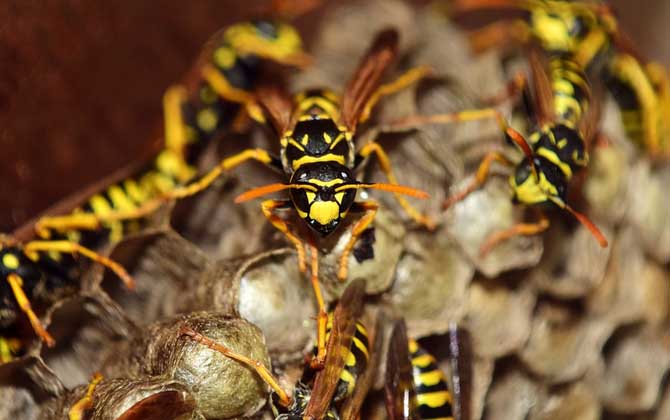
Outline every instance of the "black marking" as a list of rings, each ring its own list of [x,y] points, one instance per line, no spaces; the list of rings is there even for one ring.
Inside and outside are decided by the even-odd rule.
[[[356,245],[353,250],[353,254],[357,262],[360,263],[365,262],[363,261],[374,259],[375,254],[374,251],[374,245],[376,240],[375,231],[375,227],[370,227],[363,232],[359,237]]]

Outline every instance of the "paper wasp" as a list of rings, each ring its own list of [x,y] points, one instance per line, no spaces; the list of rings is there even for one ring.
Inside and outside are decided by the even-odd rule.
[[[405,323],[398,320],[394,325],[389,343],[387,358],[385,384],[386,406],[389,420],[410,420],[447,419],[466,420],[470,419],[471,369],[469,355],[465,354],[470,350],[469,337],[452,325],[449,332],[452,379],[453,388],[450,387],[444,375],[437,365],[436,359],[429,353],[418,345],[416,341],[407,337]]]
[[[258,374],[272,389],[271,405],[276,419],[290,420],[313,419],[340,419],[337,406],[345,399],[353,394],[358,376],[367,369],[370,351],[365,327],[357,321],[362,314],[365,284],[360,279],[353,282],[348,286],[331,316],[333,328],[329,331],[328,350],[323,369],[317,372],[311,387],[306,383],[298,381],[291,397],[279,384],[278,381],[262,363],[237,353],[199,333],[187,327],[181,329],[181,334],[255,370]],[[307,363],[306,371],[313,372]]]
[[[448,207],[461,200],[483,185],[489,174],[491,164],[496,161],[515,169],[509,180],[514,202],[530,205],[553,204],[570,213],[591,232],[602,248],[609,244],[604,236],[587,216],[573,209],[566,201],[568,185],[576,171],[588,165],[588,143],[595,136],[599,110],[597,105],[591,106],[591,88],[580,66],[568,57],[554,57],[547,68],[535,51],[531,50],[529,55],[535,98],[536,127],[528,137],[529,142],[517,131],[509,126],[498,110],[491,108],[458,112],[454,114],[428,118],[446,121],[468,121],[486,118],[495,118],[508,139],[518,146],[524,153],[524,159],[516,164],[498,151],[489,152],[479,165],[475,177],[464,190],[450,197],[444,205]],[[538,234],[549,227],[549,220],[543,214],[541,220],[534,223],[521,223],[489,236],[480,249],[481,254],[486,254],[497,244],[514,236]]]
[[[324,237],[333,232],[351,211],[364,214],[353,226],[351,235],[339,259],[338,277],[343,280],[347,277],[348,258],[359,236],[374,220],[378,205],[373,201],[355,202],[357,189],[375,189],[393,193],[404,210],[419,224],[432,228],[433,222],[413,208],[401,195],[426,198],[428,194],[411,188],[398,185],[387,155],[378,143],[371,141],[355,152],[354,138],[358,124],[367,120],[373,107],[381,97],[391,94],[426,76],[430,70],[424,67],[413,68],[390,84],[380,85],[381,76],[397,55],[398,35],[394,30],[385,30],[378,35],[345,89],[341,98],[327,90],[311,90],[297,95],[291,100],[277,85],[264,85],[257,89],[256,100],[269,117],[280,140],[281,152],[277,158],[264,149],[248,149],[221,161],[216,168],[197,181],[168,193],[160,199],[177,199],[192,195],[206,188],[225,171],[230,170],[249,160],[255,160],[285,174],[288,182],[268,185],[251,190],[237,197],[238,203],[283,190],[289,190],[290,200],[266,200],[260,205],[263,213],[273,226],[283,233],[297,249],[300,271],[306,271],[306,249],[310,250],[312,283],[319,308],[318,329],[318,354],[314,361],[315,366],[322,364],[325,352],[325,332],[327,314],[318,279],[318,251],[313,237],[304,242],[291,229],[289,223],[278,215],[276,211],[293,209],[313,231]],[[360,182],[356,180],[355,173],[366,158],[374,154],[378,157],[383,171],[391,183],[385,184]],[[153,211],[153,206],[141,211]]]
[[[537,43],[545,53],[554,56],[570,56],[586,72],[594,77],[602,78],[621,109],[622,121],[628,136],[642,145],[652,158],[667,159],[670,154],[670,77],[663,66],[643,59],[626,35],[619,29],[617,19],[609,6],[602,3],[569,2],[562,0],[454,0],[453,5],[455,15],[487,9],[505,9],[522,10],[528,13],[525,20],[506,21],[494,23],[472,34],[471,39],[474,49],[480,51],[495,46],[507,49],[532,42]]]

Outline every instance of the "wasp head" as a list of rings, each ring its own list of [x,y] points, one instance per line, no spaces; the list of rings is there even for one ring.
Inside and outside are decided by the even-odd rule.
[[[343,165],[336,162],[320,162],[301,165],[293,174],[290,183],[304,186],[304,188],[291,188],[290,193],[291,199],[300,217],[305,220],[312,229],[324,236],[328,235],[335,230],[354,202],[356,194],[356,189],[347,187],[357,184],[350,169]]]

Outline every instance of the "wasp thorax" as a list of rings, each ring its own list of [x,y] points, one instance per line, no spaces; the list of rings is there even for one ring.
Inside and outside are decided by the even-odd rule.
[[[344,218],[355,199],[356,189],[352,188],[347,189],[346,186],[357,183],[356,182],[349,168],[336,162],[317,162],[303,165],[296,170],[291,179],[291,183],[303,186],[305,188],[291,188],[290,193],[291,198],[300,217],[307,221],[308,225],[323,236],[327,235],[336,229],[340,222]]]

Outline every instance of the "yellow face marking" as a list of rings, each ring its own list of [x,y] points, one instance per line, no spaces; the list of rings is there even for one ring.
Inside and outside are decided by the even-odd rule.
[[[2,260],[2,264],[7,268],[11,270],[16,270],[19,266],[19,260],[17,256],[13,254],[5,254]]]
[[[329,134],[328,134],[324,132],[323,135],[324,140],[327,144],[331,144],[332,140],[332,139]]]
[[[310,208],[309,217],[314,220],[323,225],[326,225],[339,218],[339,207],[337,203],[332,201],[317,201],[312,204]]]
[[[316,194],[315,193],[310,191],[306,191],[307,201],[310,203],[314,202],[316,198]]]
[[[343,200],[344,194],[344,192],[339,192],[341,193],[336,193],[335,196],[336,201],[341,205]]]
[[[516,197],[521,203],[528,204],[535,204],[547,201],[550,196],[557,196],[557,190],[546,178],[546,177],[541,171],[539,174],[539,181],[536,181],[535,177],[531,175],[520,185],[516,184],[513,175],[510,179],[510,183],[515,193]]]
[[[219,67],[223,69],[228,69],[232,67],[235,63],[236,59],[236,55],[234,50],[227,46],[221,46],[215,50],[213,55],[214,63]]]
[[[566,139],[560,139],[556,144],[559,149],[563,149],[568,143],[568,140]]]
[[[309,135],[307,134],[305,134],[300,141],[303,146],[307,146],[307,145],[309,141]]]
[[[409,353],[415,353],[417,350],[418,352],[418,343],[413,339],[409,339],[408,342]]]
[[[213,131],[215,129],[218,122],[218,117],[217,113],[210,108],[206,108],[199,111],[196,118],[198,126],[204,131],[209,132]]]

